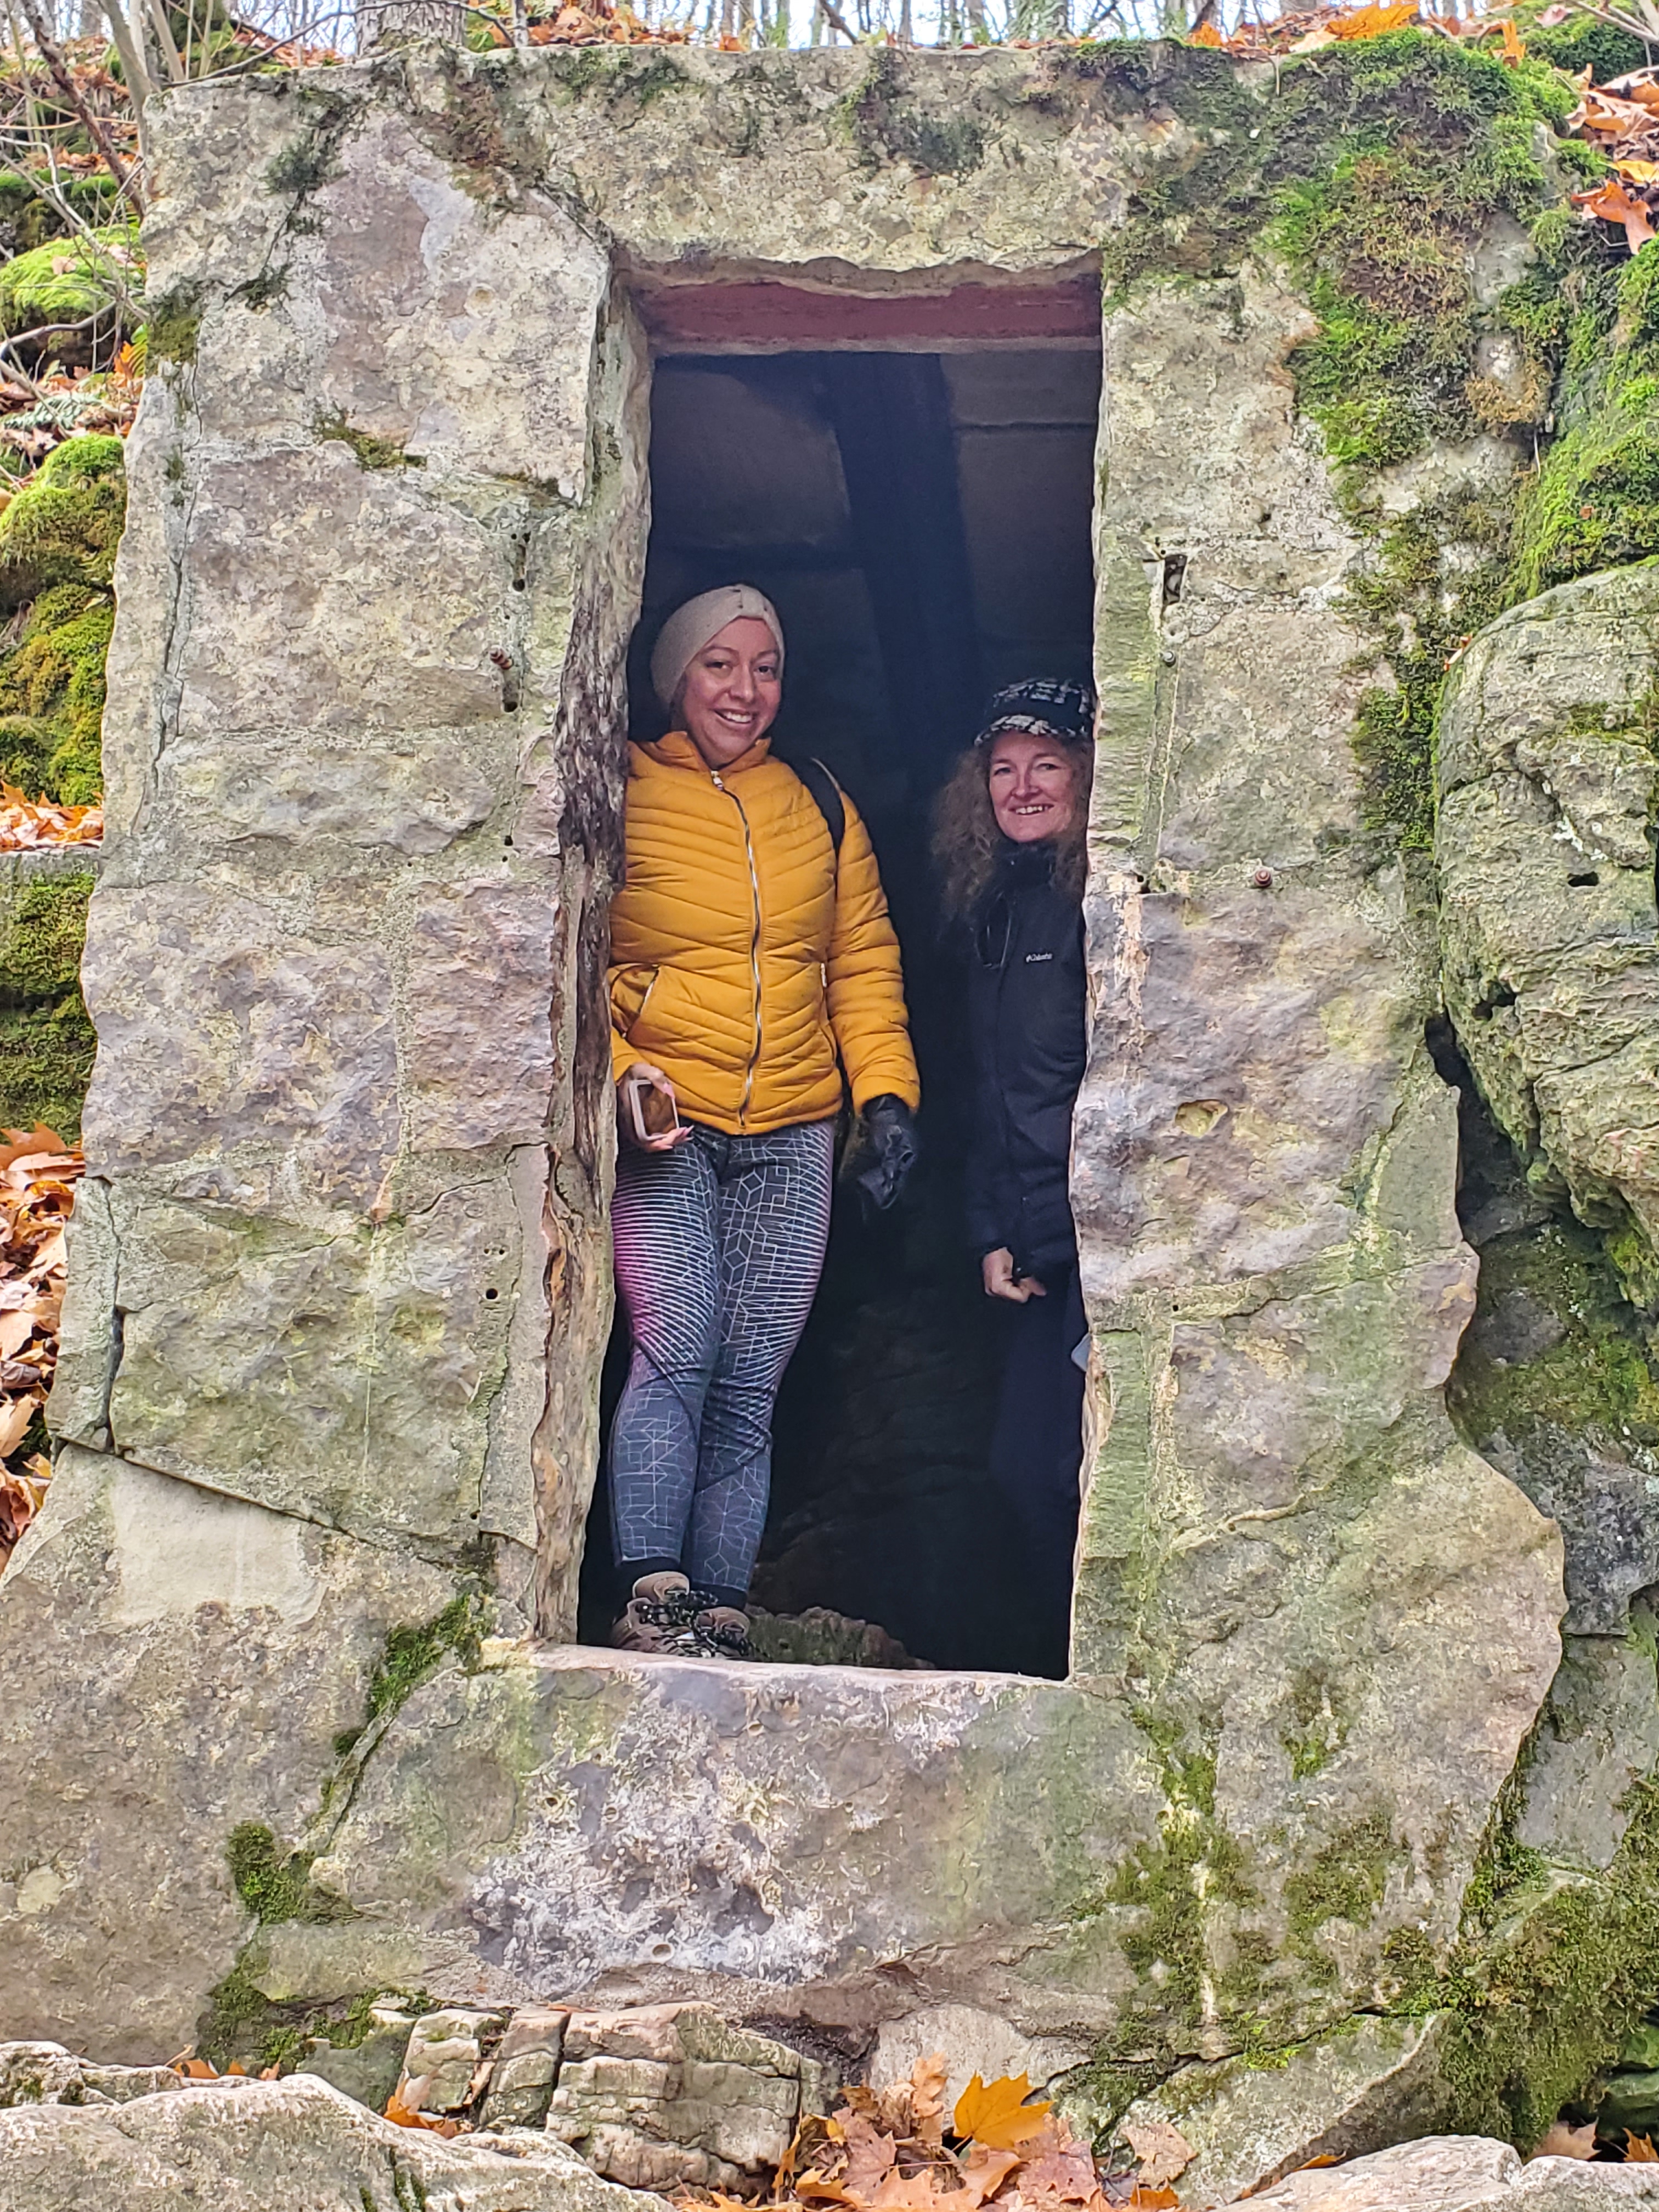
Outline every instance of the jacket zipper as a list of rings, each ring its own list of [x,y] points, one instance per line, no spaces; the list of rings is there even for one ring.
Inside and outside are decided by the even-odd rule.
[[[750,877],[754,919],[751,942],[751,966],[755,1005],[755,1042],[747,1066],[738,1116],[740,1125],[744,1124],[751,1096],[755,1073],[762,1048],[762,982],[759,954],[762,926],[760,894],[750,828],[746,813],[736,792],[729,790],[716,770],[709,770],[714,787],[732,799],[742,823],[746,859]]]

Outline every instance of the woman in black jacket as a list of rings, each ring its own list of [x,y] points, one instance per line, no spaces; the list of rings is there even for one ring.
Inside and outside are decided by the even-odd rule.
[[[946,907],[967,927],[969,1016],[975,1066],[974,1138],[968,1173],[969,1234],[980,1257],[985,1290],[1006,1312],[1006,1355],[989,1471],[1012,1509],[1024,1540],[1044,1650],[1057,1674],[1065,1671],[1079,1509],[1085,1328],[1068,1189],[1072,1115],[1085,1060],[1085,978],[1081,908],[1094,714],[1093,695],[1080,684],[1039,679],[1012,686],[994,698],[986,726],[941,794],[934,849],[945,872]]]

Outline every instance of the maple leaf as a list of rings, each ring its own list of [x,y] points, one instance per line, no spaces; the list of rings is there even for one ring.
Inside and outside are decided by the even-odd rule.
[[[1038,2133],[1050,2108],[1048,2102],[1028,2103],[1032,2087],[1024,2072],[1016,2077],[1003,2076],[988,2086],[976,2073],[957,2101],[953,2116],[956,2136],[975,2141],[990,2148],[1012,2149]]]
[[[972,2205],[981,2205],[994,2197],[1010,2175],[1023,2166],[1019,2151],[991,2149],[981,2143],[975,2143],[962,2168],[962,2188]]]
[[[879,2132],[873,2121],[861,2115],[852,2115],[846,2124],[847,2160],[841,2185],[848,2194],[867,2197],[877,2191],[895,2164],[896,2145],[893,2135]]]
[[[1140,2179],[1148,2186],[1158,2187],[1176,2180],[1196,2154],[1194,2148],[1174,2126],[1159,2119],[1126,2124],[1121,2131],[1139,2165]]]
[[[910,2106],[913,2128],[919,2140],[934,2145],[942,2141],[945,2116],[945,2095],[948,2069],[944,2052],[936,2052],[916,2061],[910,2077]]]
[[[1192,32],[1188,43],[1194,46],[1215,48],[1221,48],[1224,42],[1220,33],[1211,22],[1206,21]]]
[[[1616,178],[1604,182],[1592,192],[1572,195],[1576,203],[1584,207],[1587,213],[1623,225],[1631,252],[1635,253],[1656,235],[1646,204],[1631,195]]]
[[[1043,2149],[1041,2155],[1029,2159],[1020,2172],[1018,2186],[1021,2199],[1029,2203],[1039,2197],[1054,2203],[1093,2204],[1101,2194],[1091,2153],[1084,2146],[1070,2141]]]
[[[1625,2150],[1626,2162],[1646,2163],[1650,2162],[1659,2163],[1659,2150],[1656,2150],[1650,2137],[1627,2134]]]

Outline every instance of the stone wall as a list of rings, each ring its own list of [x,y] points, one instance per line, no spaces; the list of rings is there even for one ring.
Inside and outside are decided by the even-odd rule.
[[[473,2004],[709,1998],[731,2014],[845,2033],[966,2003],[1042,2046],[1097,2116],[1170,2075],[1200,2100],[1235,2057],[1298,2052],[1366,2012],[1432,2013],[1498,1799],[1558,1663],[1561,1540],[1514,1482],[1452,1434],[1443,1394],[1475,1286],[1454,1207],[1456,1103],[1423,1042],[1438,983],[1419,875],[1372,820],[1352,738],[1367,648],[1345,596],[1371,559],[1368,536],[1295,400],[1289,360],[1317,327],[1279,265],[1239,239],[1171,224],[1154,252],[1143,219],[1220,146],[1273,137],[1278,80],[1197,52],[409,55],[301,80],[186,88],[163,102],[150,276],[167,352],[135,434],[108,724],[109,836],[86,966],[100,1041],[55,1416],[64,1466],[0,1592],[8,1768],[52,1778],[0,1814],[19,1909],[0,1920],[6,2028],[146,2057],[188,2039],[211,1995],[215,2034],[248,2041],[387,1989]],[[617,830],[621,666],[643,554],[645,315],[672,289],[714,277],[856,300],[940,296],[1066,279],[1139,235],[1108,306],[1097,529],[1102,736],[1092,822],[1093,1039],[1073,1177],[1094,1337],[1090,1466],[1071,1682],[643,1662],[563,1647],[593,1461],[609,1139],[597,987]],[[1491,438],[1392,483],[1395,512],[1498,455]],[[1340,2088],[1359,2139],[1398,2110],[1364,2069]],[[1374,2080],[1435,2081],[1432,2036],[1414,2028]]]

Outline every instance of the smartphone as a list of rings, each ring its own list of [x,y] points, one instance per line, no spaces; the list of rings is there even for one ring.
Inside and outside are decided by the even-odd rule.
[[[683,1127],[673,1096],[643,1077],[629,1077],[625,1085],[634,1133],[640,1140],[677,1132]]]

